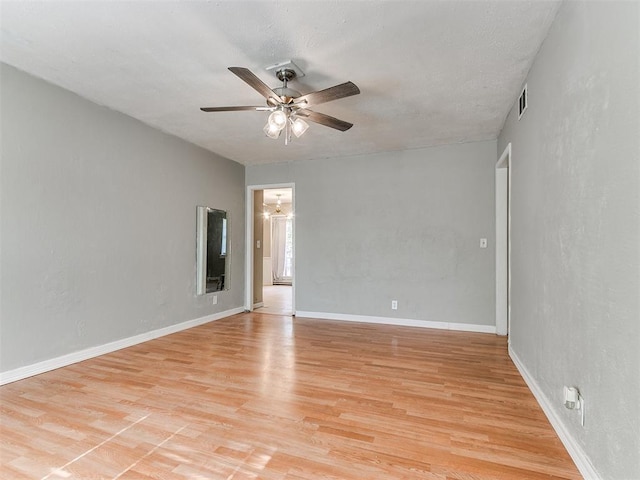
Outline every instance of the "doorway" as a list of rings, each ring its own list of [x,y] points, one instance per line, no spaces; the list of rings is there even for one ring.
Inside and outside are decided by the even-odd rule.
[[[250,311],[256,309],[257,312],[284,315],[295,315],[294,301],[295,295],[295,249],[294,184],[283,184],[281,185],[267,185],[249,186],[247,192],[247,268],[245,310]]]
[[[495,180],[496,204],[496,334],[501,335],[508,335],[510,328],[511,306],[511,143],[509,143],[496,163]]]

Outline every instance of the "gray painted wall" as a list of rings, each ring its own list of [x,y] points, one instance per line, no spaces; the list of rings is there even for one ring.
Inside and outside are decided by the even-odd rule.
[[[303,311],[373,316],[495,326],[495,265],[493,244],[495,235],[494,190],[494,168],[497,156],[495,141],[491,141],[363,156],[247,167],[247,185],[295,182],[296,286],[296,310]],[[479,249],[480,237],[488,238],[490,248]],[[392,298],[399,301],[397,312],[390,309]]]
[[[94,104],[63,90],[2,64],[0,71],[1,99],[1,267],[0,315],[1,345],[0,368],[5,371],[243,305],[244,233],[244,167],[141,124],[137,121]],[[211,296],[195,297],[196,205],[205,205],[229,211],[231,267],[230,292],[218,292],[219,305],[211,305]]]
[[[564,2],[528,76],[529,108],[519,122],[516,111],[511,111],[499,140],[499,153],[512,141],[513,155],[512,182],[512,300],[511,347],[538,384],[577,443],[582,448],[599,474],[606,479],[640,479],[640,233],[640,115],[639,37],[640,25],[640,4],[636,2]],[[562,407],[562,385],[578,385],[586,400],[586,424],[581,428],[578,414]]]

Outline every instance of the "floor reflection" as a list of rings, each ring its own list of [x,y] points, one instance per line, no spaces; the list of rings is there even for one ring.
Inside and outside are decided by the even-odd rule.
[[[262,363],[261,367],[260,392],[265,400],[274,397],[281,401],[289,400],[296,377],[296,360],[294,326],[294,321],[291,317],[287,317],[271,323],[268,319],[260,322],[261,326],[262,340],[260,344]]]

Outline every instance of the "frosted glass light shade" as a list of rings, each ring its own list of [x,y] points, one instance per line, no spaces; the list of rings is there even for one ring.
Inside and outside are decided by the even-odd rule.
[[[277,110],[270,114],[268,119],[268,123],[274,127],[278,127],[278,130],[282,130],[285,126],[287,121],[287,115],[281,110]]]
[[[268,122],[264,127],[263,130],[266,135],[270,138],[274,139],[278,139],[281,133],[282,129]]]
[[[299,118],[296,119],[296,120],[292,122],[292,130],[296,137],[300,137],[309,127],[308,123],[303,120]]]

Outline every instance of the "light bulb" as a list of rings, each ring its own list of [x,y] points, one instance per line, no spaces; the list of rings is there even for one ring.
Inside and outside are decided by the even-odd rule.
[[[282,130],[275,126],[270,123],[267,123],[263,129],[264,133],[270,138],[274,139],[278,139]]]
[[[296,137],[300,137],[309,127],[308,123],[303,120],[299,118],[296,119],[296,120],[292,122],[292,130]]]
[[[281,110],[277,110],[270,114],[268,119],[268,123],[279,130],[282,130],[285,126],[287,121],[287,117],[286,113]]]

